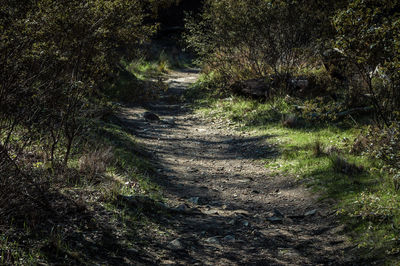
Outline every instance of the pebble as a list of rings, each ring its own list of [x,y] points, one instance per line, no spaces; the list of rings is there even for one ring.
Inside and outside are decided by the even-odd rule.
[[[218,244],[219,244],[219,241],[217,237],[210,237],[205,240],[207,243]]]
[[[317,210],[316,209],[312,209],[314,210],[309,211],[304,214],[304,216],[311,216],[316,214]]]
[[[172,241],[168,244],[168,248],[169,248],[173,250],[183,250],[184,248],[182,244],[179,239],[176,239]]]
[[[185,211],[189,208],[184,204],[179,205],[176,209],[178,211]]]
[[[276,217],[283,218],[284,216],[279,210],[275,208],[274,210],[273,210]]]
[[[188,200],[191,202],[195,204],[198,204],[199,200],[199,197],[192,197]]]
[[[283,221],[284,220],[280,217],[272,216],[273,217],[269,217],[265,220],[267,220],[273,223],[279,223]]]
[[[233,235],[228,235],[224,237],[223,240],[226,241],[235,241],[235,236]]]
[[[146,120],[153,121],[159,121],[160,119],[157,115],[151,112],[145,112],[143,115],[143,116]]]

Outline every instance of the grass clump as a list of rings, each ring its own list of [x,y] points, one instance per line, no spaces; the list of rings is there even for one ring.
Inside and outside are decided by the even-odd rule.
[[[312,145],[312,150],[313,156],[318,157],[324,156],[325,154],[324,150],[323,145],[320,140],[316,140]]]

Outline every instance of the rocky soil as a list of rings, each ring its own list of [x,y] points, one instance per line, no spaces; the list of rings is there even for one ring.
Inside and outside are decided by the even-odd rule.
[[[157,102],[140,107],[124,107],[121,114],[121,119],[131,129],[152,155],[159,177],[157,181],[162,189],[167,205],[172,211],[158,217],[159,227],[155,230],[143,229],[141,233],[146,240],[140,251],[146,253],[146,262],[130,260],[130,264],[183,265],[352,265],[359,264],[352,255],[353,248],[349,243],[343,233],[344,228],[338,222],[331,208],[329,201],[319,202],[317,196],[300,184],[291,176],[272,174],[263,164],[262,160],[272,160],[277,153],[268,142],[268,135],[261,136],[235,130],[226,122],[215,120],[193,113],[182,98],[183,93],[198,77],[197,71],[189,71],[172,72],[167,82],[170,88]]]

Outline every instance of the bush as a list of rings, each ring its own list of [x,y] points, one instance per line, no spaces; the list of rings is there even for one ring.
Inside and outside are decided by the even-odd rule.
[[[366,134],[366,138],[368,142],[365,152],[371,156],[381,160],[390,168],[392,173],[400,173],[400,122],[395,122],[397,123],[392,123],[390,127],[385,128],[381,129],[380,128],[371,126]]]
[[[145,23],[147,1],[132,0],[121,0],[99,1],[92,0],[82,1],[74,0],[70,1],[26,0],[21,1],[7,0],[0,5],[0,65],[2,70],[0,74],[0,178],[1,187],[0,209],[4,222],[8,222],[16,206],[26,206],[34,211],[39,207],[46,209],[46,201],[43,197],[46,188],[57,170],[66,168],[79,139],[89,131],[88,121],[102,117],[104,108],[104,87],[119,75],[114,75],[122,58],[130,59],[136,56],[141,45],[155,30],[155,26]],[[101,168],[97,164],[92,170],[97,171]]]
[[[330,23],[328,19],[330,12],[334,12],[337,3],[319,3],[319,1],[295,1],[281,0],[277,1],[265,0],[240,1],[234,0],[207,0],[202,14],[197,18],[188,18],[186,26],[187,30],[186,39],[188,43],[198,54],[201,58],[203,65],[210,67],[224,77],[225,82],[231,83],[235,81],[263,77],[269,77],[272,73],[281,80],[287,80],[288,76],[297,68],[308,64],[312,65],[317,59],[316,49],[317,39],[325,38],[331,31]],[[286,84],[283,89],[288,89],[289,84]]]
[[[370,104],[374,106],[377,120],[379,124],[389,126],[391,122],[398,118],[397,110],[400,108],[400,99],[399,86],[400,74],[399,70],[400,62],[400,47],[397,41],[400,35],[399,13],[400,5],[399,1],[381,0],[357,0],[349,2],[348,6],[339,12],[335,17],[333,21],[337,32],[337,36],[335,42],[335,46],[352,66],[357,71],[357,75],[348,78],[354,81],[358,81],[358,85],[354,89],[358,90],[355,96],[358,97],[367,94]]]

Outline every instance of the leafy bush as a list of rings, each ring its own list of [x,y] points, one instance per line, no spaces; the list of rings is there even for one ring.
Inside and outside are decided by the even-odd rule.
[[[348,62],[354,66],[358,74],[351,79],[360,81],[357,87],[358,91],[356,96],[358,97],[367,93],[370,103],[374,106],[377,116],[378,123],[389,126],[391,121],[396,120],[398,116],[396,112],[400,106],[399,82],[400,78],[400,47],[398,41],[400,34],[400,14],[396,11],[400,9],[400,4],[398,1],[382,0],[356,0],[349,2],[348,6],[338,13],[333,20],[337,33],[335,45],[337,49],[341,52]]]
[[[145,23],[147,1],[132,0],[114,0],[104,1],[90,0],[82,1],[74,0],[70,1],[26,0],[21,1],[5,0],[0,7],[0,28],[2,33],[0,39],[0,124],[0,172],[1,194],[0,212],[6,217],[2,222],[12,221],[3,213],[13,209],[13,203],[30,205],[18,200],[26,196],[35,207],[27,206],[34,211],[38,207],[46,208],[42,184],[49,185],[56,170],[66,168],[80,137],[84,136],[90,128],[88,121],[103,117],[105,87],[117,78],[118,64],[122,58],[130,59],[136,56],[142,44],[156,29],[155,25]]]
[[[382,160],[395,171],[400,172],[400,123],[392,123],[390,127],[381,129],[374,127],[370,127],[369,131],[366,135],[368,142],[367,148],[366,152],[370,155],[374,157]]]
[[[259,77],[268,77],[272,73],[284,81],[297,68],[308,64],[312,65],[317,59],[316,48],[317,40],[330,35],[332,30],[328,19],[330,12],[334,12],[337,3],[322,3],[318,1],[256,0],[249,1],[217,0],[207,0],[201,17],[188,19],[186,26],[187,30],[186,39],[188,43],[199,55],[203,64],[217,72],[224,77],[225,82],[229,82]],[[288,84],[285,84],[287,90]]]

